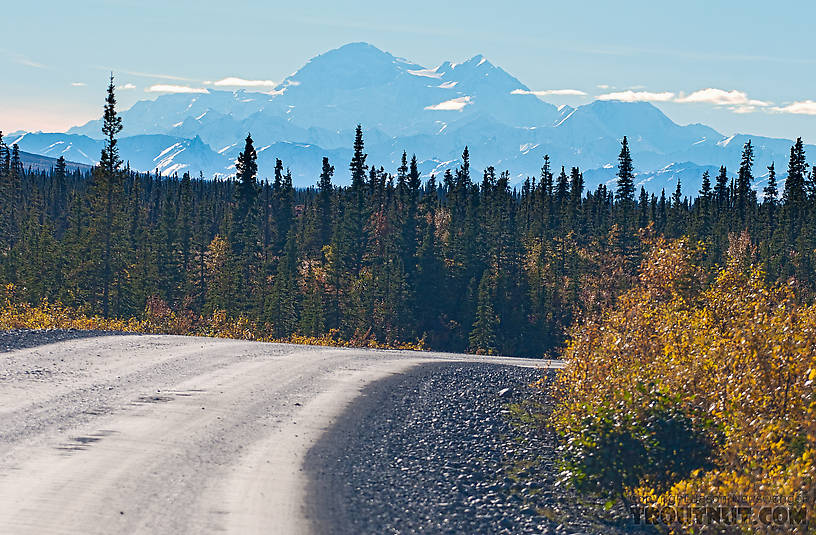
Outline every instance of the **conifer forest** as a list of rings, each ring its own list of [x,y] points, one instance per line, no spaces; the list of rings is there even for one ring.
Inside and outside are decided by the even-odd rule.
[[[587,189],[580,168],[543,158],[540,174],[518,183],[505,168],[471,169],[467,147],[463,147],[461,164],[436,176],[420,176],[416,155],[403,153],[400,167],[388,170],[367,158],[363,126],[357,126],[351,162],[323,161],[322,171],[309,189],[294,189],[287,163],[278,160],[273,177],[258,176],[254,141],[248,133],[231,178],[134,172],[120,156],[116,139],[122,128],[111,79],[103,114],[104,151],[92,171],[70,170],[63,158],[48,172],[23,167],[17,146],[7,146],[0,136],[0,283],[14,292],[16,299],[35,305],[45,300],[109,318],[139,317],[158,302],[178,314],[199,318],[219,313],[246,319],[273,339],[332,334],[340,339],[384,344],[416,343],[434,350],[529,356],[548,356],[565,343],[570,325],[609,306],[635,283],[643,257],[660,237],[698,243],[704,277],[713,278],[737,243],[748,243],[747,252],[769,280],[794,286],[800,299],[808,299],[816,289],[813,268],[816,252],[816,170],[808,165],[801,138],[791,147],[789,161],[756,170],[752,142],[745,144],[740,161],[724,162],[717,176],[703,175],[702,188],[692,197],[682,195],[679,181],[676,190],[655,195],[638,186],[626,137],[621,141],[616,182]],[[340,187],[334,180],[336,166],[348,166],[352,184]],[[753,188],[755,176],[768,174],[767,186],[759,193]],[[777,185],[776,173],[787,171],[783,187]]]

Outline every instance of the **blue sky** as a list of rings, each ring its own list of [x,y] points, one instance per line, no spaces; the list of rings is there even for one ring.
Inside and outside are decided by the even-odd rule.
[[[179,86],[199,88],[210,82],[232,77],[260,81],[280,81],[315,55],[353,41],[363,41],[431,68],[445,60],[460,61],[480,53],[555,104],[581,104],[600,97],[651,101],[678,123],[704,122],[727,135],[737,132],[790,138],[800,136],[816,144],[816,39],[812,30],[816,15],[816,2],[802,0],[773,3],[759,0],[662,2],[656,1],[484,1],[454,2],[417,0],[397,3],[363,0],[294,2],[187,0],[31,0],[4,4],[0,24],[0,129],[59,131],[99,116],[108,72],[113,70],[121,87],[118,96],[123,107]]]

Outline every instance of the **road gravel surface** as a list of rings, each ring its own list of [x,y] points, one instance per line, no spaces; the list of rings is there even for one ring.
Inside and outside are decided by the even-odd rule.
[[[5,352],[0,353],[0,533],[24,534],[201,533],[312,533],[314,526],[310,517],[309,479],[304,471],[304,457],[367,385],[431,362],[488,363],[529,367],[556,365],[547,361],[434,353],[316,347],[191,337],[148,335],[101,335],[15,349],[13,339],[3,339]],[[47,342],[49,337],[38,334],[37,343]]]

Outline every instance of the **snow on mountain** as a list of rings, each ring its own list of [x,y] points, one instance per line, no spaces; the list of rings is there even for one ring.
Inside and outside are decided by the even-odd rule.
[[[191,139],[156,134],[125,137],[120,140],[119,147],[123,159],[134,169],[148,171],[156,170],[166,175],[188,171],[197,174],[200,170],[210,176],[216,174],[229,174],[228,168],[231,162],[228,157],[216,153],[197,136]],[[62,156],[67,160],[88,165],[97,165],[103,145],[103,141],[75,134],[34,133],[26,135],[17,141],[21,150],[54,158]]]
[[[9,145],[17,144],[21,150],[53,158],[63,157],[67,160],[88,165],[97,164],[102,146],[102,142],[83,135],[52,133],[28,133],[18,137],[10,137],[5,140]]]
[[[251,132],[259,151],[259,175],[270,176],[278,157],[291,168],[297,186],[315,184],[323,155],[331,157],[339,184],[348,181],[346,165],[356,124],[363,124],[369,162],[395,169],[403,150],[417,154],[423,173],[439,173],[457,164],[464,145],[469,145],[474,171],[489,165],[508,170],[518,179],[537,174],[547,153],[554,165],[581,166],[591,187],[613,179],[621,138],[627,134],[641,183],[651,191],[673,190],[675,177],[681,180],[685,194],[694,194],[703,170],[724,164],[736,168],[747,135],[727,137],[702,124],[677,125],[652,104],[640,102],[598,101],[575,108],[568,106],[555,107],[532,94],[527,86],[480,54],[460,63],[445,62],[431,69],[364,43],[352,43],[315,57],[269,92],[208,90],[204,93],[163,95],[153,100],[141,101],[122,113],[124,128],[120,145],[123,157],[134,169],[213,174],[231,173],[247,132]],[[28,133],[19,142],[22,150],[93,165],[101,151],[100,126],[98,119],[60,134]],[[756,173],[759,177],[772,160],[781,168],[792,141],[751,136],[756,148]]]

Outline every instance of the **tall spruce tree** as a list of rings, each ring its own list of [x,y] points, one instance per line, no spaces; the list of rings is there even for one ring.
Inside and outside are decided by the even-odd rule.
[[[754,158],[754,152],[751,139],[744,146],[736,183],[735,200],[737,213],[743,225],[747,224],[748,220],[749,211],[755,203],[755,194],[751,186],[753,179],[753,174],[752,170]]]
[[[236,176],[228,239],[232,257],[230,264],[239,268],[236,277],[238,306],[255,308],[259,307],[263,296],[260,292],[251,290],[258,284],[259,271],[259,209],[258,202],[260,190],[257,180],[257,155],[251,135],[249,133],[245,140],[245,147],[236,160]]]
[[[768,165],[769,176],[767,184],[763,190],[764,196],[763,202],[770,206],[776,205],[778,194],[775,167],[773,161],[769,167]]]
[[[318,184],[318,191],[319,198],[317,204],[318,215],[317,213],[319,233],[319,242],[321,246],[329,244],[331,238],[332,216],[332,196],[333,190],[332,179],[334,172],[334,166],[330,165],[328,157],[323,157],[322,164],[322,168]]]
[[[257,203],[259,192],[257,180],[257,155],[251,135],[247,134],[244,149],[239,155],[236,162],[236,182],[230,234],[230,243],[233,249],[239,256],[252,249],[255,239],[254,232]]]
[[[714,198],[719,211],[723,211],[727,209],[729,204],[728,185],[728,176],[726,166],[721,166],[718,174],[713,192]]]
[[[805,187],[805,178],[807,167],[804,145],[800,136],[791,148],[788,169],[788,176],[786,180],[783,196],[783,201],[785,205],[784,217],[790,239],[797,234],[806,216],[807,197]]]
[[[102,121],[102,131],[104,138],[104,146],[101,152],[99,165],[94,169],[94,173],[91,197],[91,224],[89,245],[91,249],[87,258],[99,258],[99,276],[97,280],[101,286],[101,310],[103,315],[107,317],[111,315],[111,289],[118,286],[116,277],[121,274],[119,270],[123,267],[123,250],[124,240],[122,224],[123,189],[121,170],[122,160],[119,154],[118,143],[118,135],[122,129],[122,120],[116,110],[114,75],[110,76]]]
[[[634,176],[633,165],[627,138],[625,135],[622,141],[622,147],[618,159],[619,162],[618,167],[616,196],[618,201],[624,210],[634,202]]]

